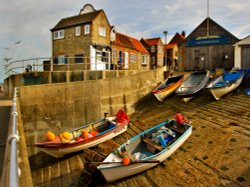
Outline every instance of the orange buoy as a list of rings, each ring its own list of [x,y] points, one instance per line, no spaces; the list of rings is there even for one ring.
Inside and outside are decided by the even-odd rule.
[[[53,132],[49,131],[47,133],[47,139],[50,141],[54,140],[56,136],[55,135]]]
[[[93,135],[87,132],[85,133],[84,134],[84,138],[87,139],[93,137]]]
[[[93,131],[89,133],[94,137],[95,136],[100,132],[95,131]]]
[[[130,164],[131,162],[130,158],[128,157],[124,157],[123,160],[123,165],[126,166]]]

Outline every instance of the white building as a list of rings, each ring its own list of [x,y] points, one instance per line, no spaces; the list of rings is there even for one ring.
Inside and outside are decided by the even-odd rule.
[[[234,45],[235,49],[235,58],[234,67],[237,67],[245,69],[250,68],[250,35],[238,42]]]

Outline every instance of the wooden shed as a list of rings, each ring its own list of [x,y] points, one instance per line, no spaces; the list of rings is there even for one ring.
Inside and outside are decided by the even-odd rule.
[[[192,31],[188,37],[179,45],[179,49],[181,52],[179,55],[179,65],[181,70],[200,70],[205,69],[214,71],[217,68],[222,68],[228,70],[234,67],[234,49],[233,45],[239,41],[237,38],[209,17],[207,17],[193,32]]]
[[[246,69],[250,68],[250,35],[235,44],[235,67],[237,67],[241,68]]]

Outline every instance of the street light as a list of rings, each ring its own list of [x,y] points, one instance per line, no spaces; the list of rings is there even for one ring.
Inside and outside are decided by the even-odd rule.
[[[167,37],[168,31],[164,31],[163,33],[165,36],[165,44],[166,50],[164,50],[165,56],[164,54],[165,58],[165,64],[167,68]]]

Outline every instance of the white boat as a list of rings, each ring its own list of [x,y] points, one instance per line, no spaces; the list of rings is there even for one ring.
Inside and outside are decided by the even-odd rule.
[[[68,154],[75,152],[80,151],[87,148],[95,146],[112,138],[119,135],[127,130],[129,123],[129,119],[124,111],[120,110],[115,116],[106,117],[100,120],[84,126],[66,132],[66,135],[70,137],[66,140],[63,133],[58,135],[52,140],[48,141],[38,142],[29,146],[34,146],[45,152],[50,155],[56,157],[62,157]]]
[[[110,182],[142,172],[155,166],[162,162],[176,151],[188,138],[192,132],[192,126],[186,123],[182,124],[178,124],[175,120],[168,120],[164,122],[145,131],[129,140],[107,156],[106,158],[97,168],[102,174],[106,181]],[[131,160],[131,164],[124,165],[124,155],[128,155]]]
[[[210,72],[208,71],[196,71],[192,73],[191,74],[191,75],[187,77],[187,79],[183,81],[183,82],[177,89],[175,93],[181,97],[186,102],[187,102],[196,96],[206,85],[209,79],[209,76]]]
[[[223,74],[207,85],[206,88],[209,89],[209,90],[215,99],[218,100],[223,96],[231,92],[237,88],[241,83],[243,79],[244,74],[243,71],[234,70],[228,73],[227,72]]]

